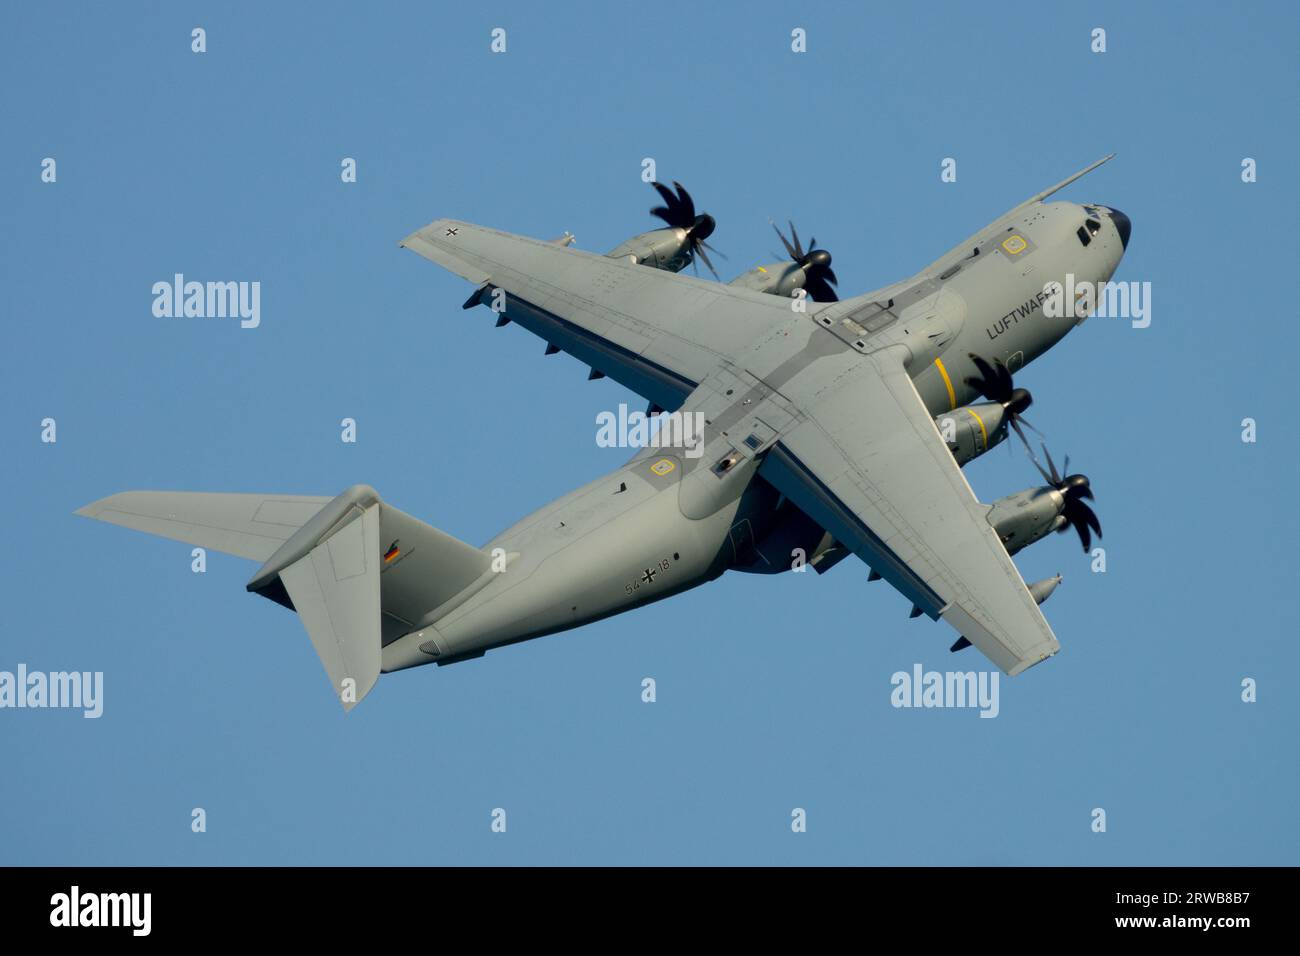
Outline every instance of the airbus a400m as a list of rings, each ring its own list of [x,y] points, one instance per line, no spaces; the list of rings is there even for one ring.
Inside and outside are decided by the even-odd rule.
[[[797,554],[819,573],[854,555],[906,597],[915,614],[943,620],[956,631],[955,651],[971,644],[1011,676],[1057,653],[1059,644],[1039,607],[1061,579],[1025,583],[1010,556],[1055,530],[1076,530],[1085,548],[1100,530],[1087,477],[1040,466],[1045,483],[984,505],[973,493],[960,468],[1022,428],[1031,397],[1011,379],[1082,321],[1072,310],[1023,309],[1069,277],[1102,285],[1115,273],[1131,236],[1129,217],[1108,206],[1046,200],[1105,159],[1014,207],[917,273],[886,287],[840,300],[829,251],[777,230],[789,258],[757,267],[726,285],[680,273],[688,265],[713,269],[708,242],[717,224],[680,185],[656,185],[664,227],[635,236],[602,256],[570,247],[572,239],[537,240],[444,218],[407,235],[401,245],[469,281],[475,289],[464,306],[492,305],[499,325],[516,324],[589,366],[592,379],[607,376],[644,397],[649,411],[694,413],[706,424],[691,455],[665,447],[644,448],[620,469],[570,492],[476,548],[395,508],[364,484],[333,497],[142,491],[120,493],[85,506],[77,513],[258,561],[247,589],[297,611],[345,709],[366,696],[382,672],[468,660],[502,646],[573,628],[700,586],[730,570],[771,573],[788,570]]]

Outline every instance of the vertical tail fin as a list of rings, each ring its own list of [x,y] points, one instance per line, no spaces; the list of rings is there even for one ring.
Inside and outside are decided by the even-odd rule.
[[[310,639],[346,712],[370,691],[379,677],[381,648],[380,551],[380,506],[377,501],[364,509],[306,554],[279,572],[280,577],[307,630]]]
[[[251,579],[246,588],[296,609],[346,711],[351,709],[373,688],[381,669],[382,646],[386,635],[391,639],[409,631],[430,612],[481,579],[491,563],[488,555],[382,502],[370,486],[356,484],[328,503],[280,548]]]

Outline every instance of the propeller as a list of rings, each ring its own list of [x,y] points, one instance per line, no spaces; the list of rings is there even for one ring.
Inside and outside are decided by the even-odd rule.
[[[719,278],[717,273],[704,250],[708,249],[719,255],[718,251],[704,242],[716,229],[716,220],[706,212],[697,215],[692,198],[679,182],[673,181],[677,194],[659,182],[651,183],[662,199],[665,205],[653,207],[649,213],[661,219],[671,227],[686,230],[687,244],[694,264],[696,257],[704,262],[715,277]]]
[[[1102,533],[1097,516],[1084,499],[1093,500],[1089,479],[1083,474],[1069,474],[1069,456],[1065,457],[1063,465],[1066,476],[1062,477],[1045,445],[1043,449],[1048,465],[1047,471],[1034,459],[1035,466],[1046,481],[1064,496],[1065,502],[1062,514],[1079,535],[1085,554],[1089,551],[1093,531],[1100,540]],[[1058,530],[1063,533],[1068,529],[1065,525]]]
[[[1032,449],[1021,427],[1023,425],[1040,434],[1023,416],[1023,412],[1032,405],[1032,396],[1028,390],[1014,387],[1012,375],[1000,358],[991,365],[977,354],[970,353],[969,357],[975,365],[979,375],[965,378],[965,384],[975,389],[988,400],[1002,405],[1009,423],[1024,444],[1036,466],[1041,471]]]
[[[836,302],[838,298],[832,286],[837,284],[838,280],[831,267],[832,257],[826,249],[817,249],[815,236],[811,241],[807,250],[803,249],[792,221],[788,221],[792,241],[788,241],[773,221],[772,225],[790,258],[804,270],[806,277],[804,289],[808,296],[817,302]]]

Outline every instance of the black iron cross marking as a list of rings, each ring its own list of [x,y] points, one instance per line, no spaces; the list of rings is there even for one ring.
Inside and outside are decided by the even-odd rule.
[[[657,571],[650,569],[645,569],[641,579],[642,583],[647,584],[652,583]]]
[[[458,227],[450,227],[446,229],[446,237],[454,237],[458,235]]]

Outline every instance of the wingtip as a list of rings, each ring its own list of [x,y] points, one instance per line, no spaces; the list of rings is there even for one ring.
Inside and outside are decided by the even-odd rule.
[[[424,240],[424,234],[446,220],[443,219],[436,219],[414,231],[397,241],[398,248],[409,248],[412,241]]]
[[[90,502],[75,510],[73,515],[99,520],[105,520],[101,516],[106,512],[129,506],[129,497],[133,492],[118,492]]]
[[[1061,649],[1059,642],[1053,641],[1051,646],[1036,659],[1022,660],[1016,666],[1006,671],[1007,677],[1015,677],[1057,655]]]
[[[105,503],[110,499],[106,497],[88,503],[77,509],[73,513],[74,515],[93,519],[98,517],[98,514],[102,511]]]

